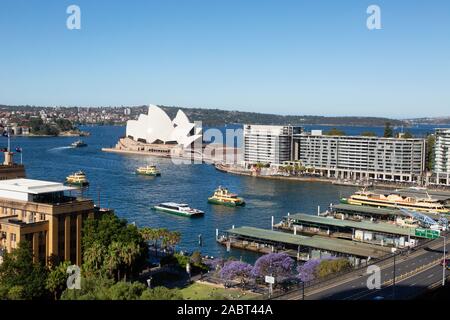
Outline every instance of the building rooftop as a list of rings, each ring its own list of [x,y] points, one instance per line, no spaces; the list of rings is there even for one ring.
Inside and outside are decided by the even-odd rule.
[[[376,222],[362,221],[360,222],[348,220],[342,220],[329,217],[323,217],[304,214],[294,214],[289,216],[290,219],[298,222],[302,222],[319,225],[323,225],[339,227],[346,228],[352,228],[360,230],[365,230],[384,233],[388,234],[392,234],[406,236],[415,236],[415,228],[407,227],[403,227],[388,223],[382,222]]]
[[[375,207],[355,205],[345,204],[337,204],[332,206],[332,209],[339,212],[344,211],[354,212],[357,213],[377,215],[386,216],[407,216],[405,213],[400,210],[396,209],[377,208]]]
[[[8,191],[31,194],[41,194],[57,192],[72,190],[76,190],[78,188],[66,186],[61,183],[40,180],[26,179],[22,178],[20,179],[13,179],[0,181],[0,192],[4,191],[8,192]]]
[[[250,238],[257,240],[263,240],[278,243],[282,243],[300,246],[304,246],[324,250],[340,253],[348,254],[361,257],[368,257],[379,258],[387,254],[391,251],[390,248],[346,240],[316,236],[309,237],[282,232],[250,227],[241,227],[227,230],[228,234]]]

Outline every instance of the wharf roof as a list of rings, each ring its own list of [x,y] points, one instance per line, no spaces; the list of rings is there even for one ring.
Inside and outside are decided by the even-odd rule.
[[[289,219],[296,221],[297,223],[302,222],[308,223],[316,225],[332,226],[344,228],[351,228],[361,230],[365,230],[389,234],[392,234],[404,236],[415,236],[415,228],[408,227],[404,227],[388,223],[382,222],[378,222],[360,221],[362,222],[347,220],[343,220],[330,217],[323,217],[311,215],[303,214],[294,214],[289,216]]]
[[[393,208],[379,208],[370,206],[360,205],[341,204],[337,204],[332,207],[334,211],[340,212],[344,211],[350,213],[350,212],[364,214],[380,215],[389,216],[397,216],[408,217],[410,216],[401,210]],[[433,213],[422,213],[436,220],[440,218],[439,214]]]
[[[309,237],[282,232],[244,226],[237,228],[226,230],[229,234],[253,239],[278,243],[282,243],[299,246],[304,246],[328,251],[352,255],[360,257],[369,257],[378,258],[387,254],[391,251],[389,247],[384,247],[363,243],[346,240],[316,236]]]
[[[346,211],[350,211],[359,213],[363,213],[376,215],[389,216],[407,216],[405,213],[400,210],[396,209],[379,208],[368,206],[353,205],[347,204],[337,204],[332,206],[332,209],[339,211],[343,210]]]

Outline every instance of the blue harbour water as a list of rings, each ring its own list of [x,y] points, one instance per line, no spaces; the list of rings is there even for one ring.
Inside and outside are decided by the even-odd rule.
[[[125,132],[125,127],[117,126],[85,126],[83,130],[91,132],[91,136],[82,139],[89,145],[84,148],[73,148],[67,147],[78,138],[68,137],[14,137],[11,141],[11,149],[20,146],[23,150],[23,162],[26,166],[27,178],[64,182],[66,176],[75,171],[84,170],[91,184],[82,195],[93,199],[103,207],[112,208],[122,218],[126,218],[130,223],[135,222],[137,226],[163,227],[182,232],[182,240],[178,249],[188,251],[200,250],[204,254],[215,256],[227,256],[232,255],[250,261],[255,260],[255,254],[233,249],[229,253],[221,246],[215,242],[215,229],[225,230],[235,226],[250,226],[270,228],[272,215],[278,223],[288,212],[316,214],[318,205],[324,208],[338,201],[339,197],[351,194],[356,188],[328,184],[262,179],[226,174],[215,170],[213,166],[205,164],[174,165],[170,159],[136,155],[127,155],[102,152],[100,148],[113,146]],[[205,211],[205,216],[200,218],[185,218],[151,210],[152,205],[165,201],[185,202],[194,207]],[[225,186],[245,198],[247,203],[245,207],[232,208],[208,204],[207,199],[218,185]],[[162,173],[161,177],[148,177],[135,175],[134,171],[137,167],[151,163],[156,164]],[[198,234],[202,234],[203,246],[199,247]],[[16,154],[15,161],[20,161],[20,155]],[[6,138],[2,144],[6,145]]]

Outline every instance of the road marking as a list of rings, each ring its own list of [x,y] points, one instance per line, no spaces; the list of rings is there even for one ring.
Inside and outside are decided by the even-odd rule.
[[[426,277],[429,278],[430,278],[434,276],[434,274],[430,274],[430,275]]]
[[[410,285],[410,287],[414,286],[418,283],[414,283]]]
[[[305,294],[305,296],[313,296],[329,289],[344,285],[347,283],[355,280],[355,276],[351,278],[343,279],[343,280],[327,285],[323,287],[314,289],[310,292]],[[422,247],[420,250],[413,253],[413,254],[407,258],[415,261],[426,261],[430,262],[429,252],[423,252]],[[426,267],[418,272],[417,273],[417,269],[411,276],[406,277],[406,279],[414,275],[423,272],[431,267],[427,264],[423,265],[423,267]],[[388,262],[387,264],[382,266],[381,269],[386,270],[393,266],[393,262]],[[430,248],[440,248],[441,244],[435,244],[430,246]],[[404,278],[399,281],[405,280]],[[429,256],[426,258],[423,256]],[[295,295],[293,298],[295,299]],[[385,276],[388,277],[388,275]],[[400,262],[403,263],[405,262]]]

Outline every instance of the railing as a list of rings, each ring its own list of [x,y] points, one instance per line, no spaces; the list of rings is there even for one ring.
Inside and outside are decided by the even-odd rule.
[[[346,279],[357,274],[366,269],[369,265],[376,264],[378,265],[387,263],[388,261],[393,260],[393,254],[388,254],[380,259],[374,260],[373,259],[370,263],[338,273],[332,274],[326,277],[312,280],[307,282],[301,283],[301,282],[294,286],[290,289],[284,292],[272,295],[271,299],[282,297],[291,294],[300,290],[313,289],[320,289],[320,288]],[[425,240],[426,241],[415,247],[411,249],[415,252],[427,246],[436,239]],[[410,250],[406,249],[396,251],[396,256],[404,256],[408,254]]]

